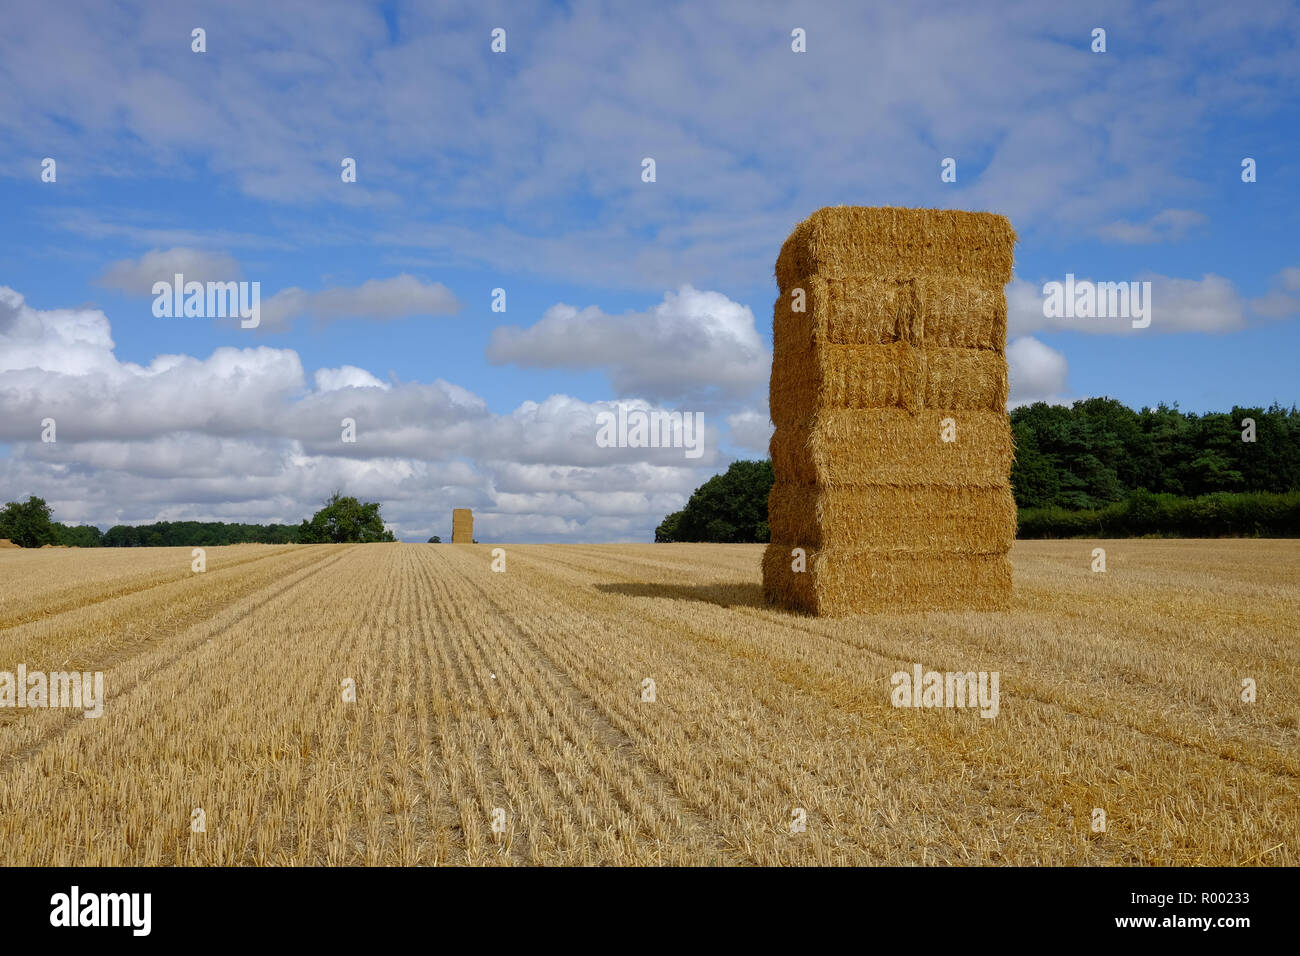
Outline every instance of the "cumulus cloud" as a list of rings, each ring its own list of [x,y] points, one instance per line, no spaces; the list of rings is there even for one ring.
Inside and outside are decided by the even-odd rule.
[[[752,311],[718,292],[700,291],[686,284],[647,311],[610,315],[594,306],[580,309],[560,303],[549,308],[538,322],[526,329],[514,326],[496,328],[486,353],[493,364],[511,363],[527,367],[603,370],[618,394],[680,400],[745,397],[767,380],[772,356],[757,332]]]
[[[11,288],[0,287],[0,436],[0,440],[27,440],[43,417],[56,418],[59,441],[150,437],[173,431],[196,430],[215,435],[237,435],[264,432],[280,407],[304,387],[303,371],[296,351],[266,348],[219,348],[204,360],[184,355],[157,355],[147,366],[117,360],[108,317],[100,310],[35,310]]]
[[[1023,337],[1011,340],[1006,351],[1010,383],[1009,405],[1013,407],[1038,401],[1058,401],[1063,398],[1067,390],[1068,364],[1064,354],[1031,337]]]
[[[345,365],[335,369],[323,368],[316,371],[314,377],[317,390],[322,392],[348,388],[369,388],[390,389],[390,385],[381,381],[366,370],[350,365]]]
[[[726,420],[730,429],[728,440],[734,446],[760,453],[766,458],[773,430],[768,411],[745,410],[728,416]]]
[[[178,246],[166,250],[154,249],[137,259],[123,259],[111,263],[97,280],[98,284],[131,295],[151,295],[154,283],[160,281],[172,283],[176,274],[182,274],[187,282],[221,282],[237,280],[242,274],[239,263],[229,255],[205,250]]]
[[[450,289],[438,282],[426,282],[405,273],[393,278],[368,280],[358,287],[340,287],[314,292],[293,287],[279,291],[261,305],[261,328],[266,329],[284,328],[297,318],[309,317],[323,323],[348,318],[387,320],[424,315],[450,315],[459,312],[461,305]]]
[[[452,507],[473,507],[482,540],[648,540],[656,524],[722,463],[718,423],[706,418],[700,459],[687,459],[682,448],[602,448],[597,442],[599,412],[628,408],[659,410],[651,401],[587,402],[564,394],[522,403],[506,415],[492,412],[476,394],[449,381],[385,383],[356,365],[317,369],[310,389],[297,352],[285,348],[217,348],[210,356],[160,355],[143,365],[117,359],[108,318],[99,310],[38,310],[11,288],[0,287],[0,441],[13,442],[12,456],[0,460],[0,485],[18,494],[40,494],[54,505],[57,520],[101,523],[183,520],[300,521],[334,488],[384,503],[384,515],[400,536],[420,539],[439,532]],[[40,421],[56,418],[57,442],[39,442]],[[342,442],[341,419],[356,421],[356,442]]]

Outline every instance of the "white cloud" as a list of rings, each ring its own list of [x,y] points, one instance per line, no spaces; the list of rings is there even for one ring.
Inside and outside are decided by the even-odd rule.
[[[111,263],[97,281],[100,285],[133,295],[151,295],[154,283],[160,281],[173,282],[175,274],[182,274],[187,282],[231,281],[239,279],[242,273],[238,262],[227,254],[186,247],[175,247],[167,250],[154,249],[138,259],[123,259]]]
[[[1021,337],[1011,341],[1007,347],[1006,354],[1009,369],[1010,389],[1009,406],[1013,407],[1038,401],[1059,401],[1067,391],[1068,363],[1064,354],[1031,337]]]
[[[391,389],[390,385],[381,381],[366,370],[350,365],[345,365],[335,369],[322,368],[316,371],[314,377],[317,390],[323,392],[346,388],[368,388]]]
[[[1182,209],[1165,209],[1143,222],[1132,222],[1120,220],[1099,227],[1096,233],[1103,238],[1125,243],[1150,243],[1179,240],[1183,238],[1194,228],[1208,221],[1206,216],[1194,210]]]
[[[768,410],[763,411],[747,410],[730,415],[726,419],[730,429],[728,440],[734,446],[760,453],[765,458],[768,453],[770,440],[774,429],[770,421]]]
[[[114,346],[107,317],[102,312],[83,310],[61,310],[39,311],[26,307],[24,297],[9,287],[0,286],[0,372],[31,369],[51,373],[72,375],[115,371],[117,362],[109,355]]]
[[[616,410],[616,402],[585,402],[563,394],[523,403],[508,414],[494,414],[479,396],[449,381],[385,383],[356,365],[318,369],[311,390],[295,350],[219,348],[206,358],[160,354],[145,366],[117,360],[108,319],[100,310],[35,310],[14,290],[0,286],[0,441],[13,442],[12,456],[0,459],[0,485],[17,495],[40,494],[54,505],[57,520],[101,523],[182,520],[300,521],[335,487],[384,504],[384,516],[403,536],[421,538],[445,531],[442,524],[453,507],[474,507],[480,539],[648,540],[664,514],[680,508],[691,491],[722,465],[717,425],[706,417],[702,458],[686,459],[683,449],[601,448],[596,442],[598,411]],[[56,418],[57,442],[39,442],[42,418]],[[355,418],[357,442],[342,442],[343,417]],[[640,398],[623,403],[647,410],[658,407]]]
[[[53,24],[35,8],[11,10],[0,36],[0,157],[0,173],[29,178],[32,142],[82,177],[200,177],[226,190],[278,204],[265,236],[319,235],[340,226],[321,207],[385,203],[383,222],[356,226],[369,242],[430,249],[440,259],[461,258],[642,288],[692,282],[752,288],[767,275],[781,241],[798,218],[835,201],[994,209],[1009,214],[1017,228],[1071,237],[1101,229],[1133,242],[1186,229],[1189,203],[1205,191],[1178,158],[1205,152],[1222,119],[1239,115],[1276,124],[1295,74],[1296,21],[1285,4],[1266,4],[1249,18],[1199,15],[1169,4],[1120,5],[1117,31],[1152,39],[1140,57],[1092,56],[1086,37],[1049,5],[927,5],[823,4],[802,12],[810,53],[791,55],[787,30],[749,4],[666,3],[652,17],[634,5],[537,5],[511,12],[518,43],[506,58],[485,58],[481,22],[426,8],[403,9],[396,38],[378,8],[320,2],[307,22],[294,7],[235,0],[216,17],[222,53],[174,59],[177,36],[188,36],[190,13],[125,2],[71,7]],[[917,174],[946,154],[961,159],[958,185]],[[648,189],[639,182],[639,160],[649,151],[658,159],[659,181]],[[197,241],[168,222],[149,243]],[[359,182],[340,184],[339,159],[359,159]],[[798,136],[775,135],[773,117],[799,117]],[[862,63],[873,64],[873,83],[862,83]],[[1133,209],[1165,210],[1135,222]]]
[[[1300,267],[1286,267],[1275,277],[1272,290],[1260,297],[1251,300],[1250,305],[1254,313],[1269,319],[1280,319],[1300,315]]]
[[[265,348],[218,348],[206,360],[183,355],[159,355],[147,366],[117,360],[109,322],[101,310],[34,310],[12,288],[0,287],[0,428],[0,440],[29,440],[43,417],[55,417],[59,441],[149,437],[176,431],[194,430],[216,435],[263,433],[278,414],[276,410],[304,387],[302,368],[296,351]]]
[[[772,357],[756,330],[753,311],[718,292],[700,291],[687,284],[647,311],[608,315],[593,305],[582,310],[560,303],[547,310],[538,322],[526,329],[515,326],[495,328],[486,355],[495,364],[512,363],[527,367],[575,369],[598,368],[606,372],[617,394],[686,401],[747,396],[768,379]]]
[[[1243,328],[1246,323],[1246,306],[1231,280],[1210,273],[1199,280],[1173,278],[1152,274],[1142,274],[1139,279],[1152,281],[1151,311],[1151,328],[1167,332],[1222,332]]]
[[[312,293],[296,287],[281,290],[261,305],[261,328],[272,329],[287,326],[298,317],[310,317],[322,322],[351,318],[386,320],[423,315],[448,315],[457,313],[462,308],[454,294],[442,283],[426,282],[405,273],[392,278],[368,280],[358,287],[339,287]]]
[[[1246,325],[1247,305],[1231,281],[1219,275],[1208,274],[1199,279],[1174,278],[1147,272],[1126,276],[1109,276],[1099,279],[1089,276],[1075,275],[1075,284],[1085,281],[1110,282],[1150,282],[1150,325],[1146,328],[1133,328],[1132,318],[1119,317],[1103,318],[1048,318],[1043,315],[1044,285],[1048,282],[1064,282],[1067,276],[1051,277],[1037,284],[1017,277],[1007,286],[1008,334],[1014,336],[1045,330],[1124,335],[1194,332],[1227,332],[1242,328]]]

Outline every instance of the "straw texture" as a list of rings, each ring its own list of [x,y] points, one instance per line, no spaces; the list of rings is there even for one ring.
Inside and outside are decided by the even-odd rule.
[[[769,520],[773,540],[816,550],[831,547],[873,548],[883,551],[943,551],[986,554],[1005,554],[1015,539],[1017,514],[1014,501],[1001,486],[987,488],[883,485],[837,488],[776,482],[769,496]]]
[[[1011,604],[1011,563],[1005,554],[956,555],[950,552],[884,552],[868,549],[834,548],[806,552],[806,571],[794,571],[791,545],[769,544],[763,559],[764,592],[769,602],[815,615],[836,617],[871,612],[946,610],[1006,610]]]
[[[871,485],[915,485],[997,487],[1008,486],[1013,451],[1012,436],[1006,412],[943,410],[926,410],[916,415],[897,408],[827,410],[793,425],[776,428],[769,445],[776,480],[839,487]],[[955,441],[943,441],[944,421],[951,420]]]

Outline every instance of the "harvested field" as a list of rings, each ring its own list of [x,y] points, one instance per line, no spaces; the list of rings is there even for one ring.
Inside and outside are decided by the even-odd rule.
[[[456,548],[404,544],[209,548],[207,573],[191,574],[189,549],[7,550],[0,554],[0,668],[103,670],[107,697],[100,719],[65,711],[0,708],[0,860],[5,864],[1249,864],[1300,864],[1300,541],[1017,542],[1014,599],[1010,611],[872,615],[829,621],[778,610],[763,604],[759,545],[507,546],[508,572],[491,573],[491,545]],[[889,676],[918,664],[937,671],[999,671],[1000,710],[991,720],[974,710],[893,708]],[[1088,570],[1093,546],[1107,548],[1107,573]],[[792,808],[807,810],[807,832],[789,833]],[[1107,832],[1090,831],[1092,808],[1106,810]],[[1257,681],[1257,702],[1241,702],[1242,679]],[[340,681],[355,679],[356,703],[341,700]],[[204,809],[207,832],[191,832],[193,809]],[[643,679],[655,681],[655,702],[641,701]],[[505,832],[493,834],[492,811],[504,809]]]

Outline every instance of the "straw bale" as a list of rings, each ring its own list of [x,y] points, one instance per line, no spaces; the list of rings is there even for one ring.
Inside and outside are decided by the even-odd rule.
[[[821,208],[797,225],[783,245],[776,263],[776,277],[783,294],[813,275],[828,278],[870,277],[909,280],[928,273],[972,277],[1005,285],[1011,279],[1015,234],[1008,220],[1000,215],[950,210],[838,206]]]
[[[769,405],[773,422],[779,426],[797,423],[822,409],[902,408],[914,413],[926,407],[959,410],[1005,411],[1008,391],[1007,364],[1001,353],[976,349],[916,349],[902,341],[886,345],[825,345],[799,348],[780,342],[776,343],[769,392]]]
[[[1009,480],[1013,446],[1009,417],[1004,411],[926,409],[914,416],[901,408],[824,410],[800,423],[776,427],[769,446],[776,478],[781,481],[835,487],[885,484],[987,487],[1000,487]],[[950,417],[955,423],[956,441],[941,441],[941,423]]]
[[[815,550],[836,547],[868,548],[886,552],[909,551],[940,551],[968,554],[1006,554],[1015,538],[1017,513],[1009,482],[994,487],[874,486],[843,488],[828,488],[777,481],[769,496],[769,520],[772,542]]]
[[[905,340],[917,346],[990,349],[1000,352],[1005,350],[1007,313],[1004,283],[976,276],[938,275],[921,275],[902,280],[868,276],[829,280],[820,276],[808,276],[795,285],[804,290],[803,311],[795,311],[795,298],[786,290],[775,300],[773,340],[798,342],[815,339],[838,344],[873,345]]]
[[[763,559],[764,592],[770,602],[817,615],[837,617],[873,611],[1006,610],[1011,604],[1011,564],[1005,554],[958,555],[940,552],[884,552],[870,549],[834,548],[806,552],[806,571],[794,571],[790,544],[769,544]]]
[[[0,538],[0,548],[21,548],[21,546],[6,538]]]
[[[1002,353],[982,349],[964,348],[927,348],[923,354],[925,368],[923,406],[929,408],[960,410],[986,410],[1001,413],[1005,412],[1009,388],[1008,369],[1005,357]]]
[[[473,544],[473,518],[471,509],[453,509],[452,544]]]
[[[777,342],[769,388],[769,404],[774,422],[778,425],[797,422],[824,408],[866,408],[899,407],[915,412],[920,410],[925,390],[924,380],[925,362],[923,352],[900,340],[887,345],[798,347]]]

